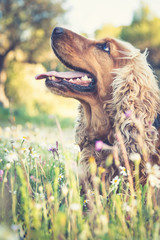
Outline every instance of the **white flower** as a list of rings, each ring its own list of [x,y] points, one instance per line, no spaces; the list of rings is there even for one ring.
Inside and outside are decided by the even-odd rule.
[[[151,186],[154,187],[160,188],[160,167],[156,164],[152,166],[151,165],[149,162],[146,164],[146,172],[148,175],[148,180]]]
[[[63,175],[61,173],[58,178],[58,180],[62,180],[63,179]]]
[[[120,182],[120,178],[117,176],[114,178],[113,178],[111,182],[112,186],[117,187],[118,187],[118,186]]]
[[[90,201],[86,199],[83,201],[83,205],[86,207],[88,202]]]
[[[5,160],[9,162],[13,162],[18,160],[18,154],[15,152],[9,152],[8,155],[5,156]]]
[[[11,164],[9,163],[6,164],[6,168],[8,171],[11,167]]]
[[[140,162],[141,161],[141,157],[139,153],[131,153],[129,157],[130,160],[134,162],[136,161]]]
[[[119,169],[120,167],[120,174],[124,176],[127,176],[129,172],[128,171],[125,167],[120,166]]]
[[[126,203],[123,203],[122,207],[124,211],[129,212],[131,212],[132,208],[125,202]]]

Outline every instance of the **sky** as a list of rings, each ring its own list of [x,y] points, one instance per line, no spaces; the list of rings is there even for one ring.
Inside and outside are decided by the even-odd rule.
[[[90,36],[93,36],[94,31],[100,28],[105,24],[111,24],[116,26],[125,25],[129,25],[132,19],[134,11],[139,8],[141,0],[66,0],[66,8],[70,10],[66,15],[66,20],[62,27],[68,28],[78,33],[86,33]],[[148,4],[150,8],[156,15],[160,17],[160,0],[143,0]]]

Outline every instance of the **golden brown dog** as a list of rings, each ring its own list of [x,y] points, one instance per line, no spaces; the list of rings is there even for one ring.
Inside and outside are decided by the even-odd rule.
[[[133,154],[138,153],[141,160],[140,165],[141,183],[145,182],[146,174],[145,169],[146,161],[160,164],[159,157],[159,151],[158,149],[160,144],[158,130],[159,126],[158,122],[160,97],[157,82],[146,60],[146,52],[142,54],[138,49],[134,48],[131,44],[112,38],[107,38],[97,41],[87,39],[69,30],[57,27],[53,31],[51,38],[51,44],[54,52],[61,62],[74,71],[63,73],[58,73],[54,71],[42,74],[36,76],[36,79],[46,78],[46,86],[54,93],[63,96],[77,99],[81,104],[79,108],[79,114],[76,132],[76,141],[82,151],[80,164],[80,178],[82,183],[86,182],[90,177],[89,164],[89,157],[94,156],[98,167],[106,168],[106,174],[108,181],[118,172],[118,168],[114,163],[108,169],[105,163],[108,155],[111,151],[106,149],[99,151],[95,151],[95,141],[100,140],[111,146],[117,146],[118,150],[118,155],[121,165],[124,166],[123,151],[117,135],[118,131],[122,137],[127,153],[132,173],[134,174]]]

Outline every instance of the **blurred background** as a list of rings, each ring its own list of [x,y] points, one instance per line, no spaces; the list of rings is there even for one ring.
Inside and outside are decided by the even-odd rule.
[[[50,45],[50,36],[54,27],[59,26],[65,27],[91,38],[99,39],[108,36],[119,38],[130,42],[143,52],[147,47],[149,51],[148,61],[155,71],[155,74],[160,77],[160,0],[154,0],[143,1],[137,0],[101,0],[97,1],[89,0],[19,0],[0,0],[0,123],[3,127],[8,124],[24,124],[27,122],[43,125],[54,125],[57,119],[61,122],[62,126],[66,127],[73,124],[76,114],[77,103],[76,100],[59,97],[52,94],[46,89],[44,81],[35,81],[35,75],[49,70],[64,71],[66,70],[53,54]]]

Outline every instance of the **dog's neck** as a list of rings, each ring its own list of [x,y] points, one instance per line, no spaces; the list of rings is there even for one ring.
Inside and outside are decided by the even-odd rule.
[[[93,104],[84,103],[82,104],[84,111],[85,120],[86,130],[88,132],[89,140],[92,141],[95,139],[106,140],[109,129],[111,128],[108,114],[104,111],[102,102],[97,102]]]

